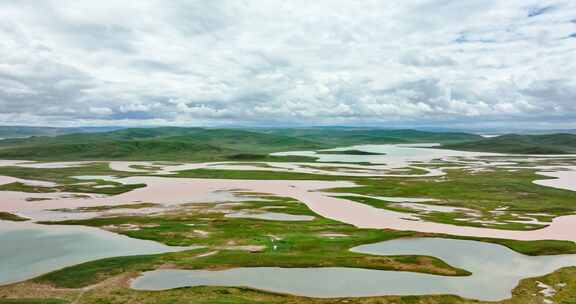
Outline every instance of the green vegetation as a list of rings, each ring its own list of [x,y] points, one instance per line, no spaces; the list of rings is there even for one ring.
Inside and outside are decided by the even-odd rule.
[[[273,171],[264,171],[236,170],[238,171],[230,170],[208,169],[194,169],[190,170],[180,171],[176,174],[167,175],[167,177],[198,178],[223,179],[237,179],[260,180],[342,180],[344,177],[339,176],[291,172]]]
[[[384,230],[358,229],[349,225],[322,218],[307,222],[286,222],[224,217],[225,210],[248,212],[262,212],[272,207],[289,214],[314,215],[305,205],[291,199],[266,196],[267,201],[250,201],[229,205],[223,208],[216,204],[191,204],[187,207],[159,217],[133,216],[54,222],[56,224],[85,225],[103,228],[135,238],[153,240],[171,245],[201,245],[206,247],[189,251],[159,255],[113,258],[90,262],[66,268],[37,278],[35,282],[66,288],[82,288],[120,274],[146,271],[165,265],[175,268],[194,269],[223,269],[237,267],[275,266],[280,267],[350,267],[439,273],[447,275],[465,275],[466,271],[452,268],[436,258],[416,256],[374,256],[350,252],[349,248],[359,245],[403,237],[427,236],[455,238],[453,236]],[[538,241],[534,242],[460,237],[467,239],[498,243],[522,253],[535,255],[544,254],[576,253],[576,247],[573,242],[551,241]],[[196,292],[199,288],[190,289]]]
[[[155,262],[161,259],[161,255],[143,255],[139,256],[133,256],[110,258],[88,262],[65,268],[61,270],[50,273],[33,280],[36,282],[53,284],[58,287],[65,288],[80,288],[98,283],[103,278],[121,274],[130,271],[142,271],[151,270],[153,265],[160,265]]]
[[[65,303],[101,304],[110,303],[177,303],[334,303],[459,304],[480,302],[447,295],[329,299],[314,299],[232,287],[196,287],[157,292],[134,291],[127,287],[128,279],[143,271],[161,268],[200,269],[223,269],[237,267],[346,267],[409,271],[457,276],[470,274],[465,270],[453,267],[436,258],[424,256],[378,256],[350,252],[350,248],[358,245],[407,237],[444,237],[497,243],[524,254],[537,255],[576,253],[576,244],[568,241],[521,241],[465,237],[391,230],[364,229],[319,217],[300,202],[287,198],[245,192],[244,195],[267,199],[225,204],[188,204],[159,216],[131,215],[44,223],[51,224],[84,225],[101,228],[131,237],[180,246],[199,245],[204,247],[176,253],[109,258],[68,267],[20,284],[0,287],[0,303],[60,304]],[[435,142],[447,143],[446,147],[490,146],[476,135],[461,133],[435,133],[407,130],[387,130],[344,128],[279,129],[238,130],[232,129],[171,128],[127,129],[112,132],[5,140],[0,142],[0,158],[52,160],[125,160],[216,161],[311,161],[305,157],[271,157],[267,153],[294,150],[316,150],[355,144]],[[539,226],[510,222],[528,214],[550,214],[530,216],[542,221],[576,212],[576,193],[535,185],[531,181],[542,178],[531,170],[519,170],[515,172],[495,168],[490,171],[471,173],[461,169],[449,169],[446,177],[374,178],[348,177],[288,172],[198,169],[179,172],[169,177],[272,180],[344,180],[356,182],[360,187],[333,189],[334,195],[380,208],[416,215],[427,220],[451,224],[490,227],[490,225],[456,220],[466,218],[507,224],[494,226],[503,229],[533,229]],[[93,185],[71,177],[79,175],[108,175],[125,178],[135,173],[112,171],[104,161],[78,167],[47,169],[0,167],[0,175],[58,183],[53,188],[17,183],[0,185],[0,190],[42,193],[57,192],[119,194],[145,185],[125,185],[111,181],[95,180]],[[499,302],[503,304],[542,302],[536,280],[553,286],[566,283],[552,299],[556,303],[576,303],[576,268],[565,268],[547,276],[522,281],[511,299]],[[509,142],[499,149],[513,149],[515,153],[570,153],[570,137],[521,139],[521,144],[514,144],[515,137],[501,136]],[[421,212],[376,198],[353,196],[348,193],[376,196],[433,198],[437,201],[425,203],[474,209],[478,214],[472,215],[463,212]],[[270,211],[314,217],[312,221],[276,221],[225,217],[229,213],[259,213]],[[103,211],[118,208],[144,208],[158,206],[151,202],[125,205],[85,207],[60,211]],[[369,155],[378,154],[355,150],[318,152],[330,154]],[[26,220],[15,215],[0,212],[0,220]],[[28,300],[4,299],[15,296],[32,298]],[[324,167],[325,170],[346,170],[341,167]],[[412,168],[411,174],[421,173],[418,169]],[[492,212],[506,206],[505,212]],[[270,165],[255,163],[263,168]]]
[[[539,241],[521,241],[504,239],[465,237],[460,236],[433,234],[427,236],[480,241],[493,243],[505,246],[517,252],[527,255],[535,256],[542,255],[576,254],[576,243],[569,241],[543,240]],[[385,209],[398,212],[403,212],[412,215],[418,215],[415,210],[401,207],[396,204],[377,199],[367,197],[347,196],[337,196],[337,197],[360,202],[366,204],[379,208]],[[444,220],[435,216],[422,216],[426,220],[440,222],[450,224],[476,226],[482,226],[478,224],[456,221]],[[502,229],[511,229],[516,228],[517,230],[526,229],[525,225],[512,224],[496,225],[496,227]],[[453,213],[444,213],[436,212],[432,215],[441,214],[446,215],[450,215]]]
[[[344,127],[334,128],[302,128],[280,129],[259,129],[255,131],[271,134],[287,136],[304,139],[336,147],[366,144],[394,144],[417,143],[454,143],[478,140],[482,138],[481,136],[467,133],[447,132],[430,132],[406,129],[385,129],[363,128],[348,128]]]
[[[0,138],[17,138],[35,136],[54,136],[75,133],[81,133],[100,132],[111,131],[118,128],[110,127],[86,127],[66,128],[46,127],[18,126],[0,126]]]
[[[345,195],[333,195],[336,197],[352,201],[358,202],[378,208],[385,209],[393,211],[407,213],[407,215],[413,213],[411,214],[418,213],[413,209],[407,208],[392,202],[387,201],[375,198],[359,196]]]
[[[358,150],[352,150],[354,149],[350,150],[330,151],[323,150],[317,151],[315,152],[318,154],[328,154],[347,155],[385,155],[385,153],[380,153],[370,152]]]
[[[504,153],[519,154],[572,154],[576,153],[576,134],[559,134],[537,135],[522,135],[510,134],[491,138],[486,138],[476,141],[450,144],[442,146],[442,148],[457,150]]]
[[[215,204],[193,204],[160,217],[138,216],[123,216],[45,223],[50,224],[84,225],[103,228],[135,238],[158,241],[165,244],[183,246],[193,245],[206,246],[196,250],[145,257],[141,259],[131,258],[116,258],[86,263],[61,270],[38,278],[37,282],[45,282],[62,287],[81,287],[118,273],[118,264],[126,268],[122,271],[139,271],[169,264],[176,268],[195,269],[218,269],[240,267],[257,267],[266,266],[275,267],[350,267],[423,272],[447,275],[468,275],[465,270],[456,269],[433,257],[413,256],[376,256],[350,252],[350,248],[358,245],[403,237],[419,235],[411,232],[384,230],[357,229],[353,226],[318,217],[311,221],[279,221],[233,218],[225,216],[226,211],[240,212],[264,212],[273,206],[283,213],[302,215],[315,215],[306,206],[292,199],[277,197],[265,197],[267,201],[258,200],[232,204],[223,208]],[[330,237],[335,234],[340,237]]]
[[[65,184],[87,182],[73,178],[75,176],[97,175],[108,176],[125,177],[132,176],[134,173],[111,170],[107,162],[95,162],[84,165],[67,167],[61,168],[39,168],[10,166],[0,166],[0,175],[8,176],[28,180],[36,180],[52,182],[60,184]]]
[[[442,212],[438,211],[426,211],[409,208],[399,204],[380,199],[370,197],[343,195],[337,197],[366,204],[378,208],[399,212],[407,213],[407,215],[411,215],[427,221],[449,224],[464,226],[481,227],[487,227],[499,229],[518,230],[531,230],[543,228],[546,225],[513,222],[519,218],[508,214],[502,215],[495,215],[488,212],[471,214],[463,211]],[[486,221],[493,221],[493,224]]]
[[[0,185],[0,191],[16,191],[32,193],[45,193],[60,192],[83,193],[94,193],[115,195],[123,193],[146,186],[142,184],[135,184],[125,185],[111,181],[95,180],[88,184],[84,181],[73,178],[73,176],[94,175],[98,175],[124,177],[130,176],[132,173],[116,171],[110,169],[108,163],[93,163],[77,167],[57,168],[46,169],[21,167],[13,166],[0,167],[0,175],[8,176],[28,180],[35,180],[53,182],[58,185],[51,187],[29,185],[17,182],[8,184]],[[109,185],[114,187],[99,188],[103,185]]]
[[[503,301],[503,304],[544,303],[549,303],[572,304],[576,303],[576,267],[567,267],[558,270],[550,274],[535,278],[524,279],[520,283],[512,292],[513,296],[510,300]],[[543,288],[539,286],[539,282],[552,287],[557,292],[550,297],[546,299],[541,292]]]
[[[548,221],[555,216],[572,214],[576,209],[573,203],[576,198],[575,192],[534,185],[531,181],[544,178],[536,175],[531,169],[512,172],[502,169],[480,172],[474,174],[458,169],[448,170],[445,178],[430,177],[406,178],[357,178],[288,172],[260,171],[245,171],[198,169],[180,172],[169,177],[191,177],[196,178],[300,180],[348,180],[356,182],[360,187],[332,189],[337,196],[341,196],[380,208],[403,212],[414,212],[414,210],[400,207],[396,204],[369,197],[346,196],[346,192],[373,196],[410,197],[432,198],[438,201],[425,203],[468,208],[478,211],[478,216],[471,219],[488,220],[505,223],[531,213],[545,213],[551,216],[545,217],[541,215],[532,217],[542,221]],[[117,188],[95,188],[90,185],[74,185],[80,181],[70,177],[78,175],[96,175],[129,176],[134,173],[113,171],[104,163],[94,163],[85,166],[53,169],[44,169],[13,167],[0,167],[0,174],[19,178],[49,181],[59,183],[59,189],[67,189],[72,192],[85,193],[117,193],[128,191],[135,185],[121,185],[116,183],[101,181],[113,185]],[[534,248],[522,246],[517,242],[511,245],[505,244],[513,249],[526,254],[553,254],[573,252],[573,245],[555,241],[551,243],[542,243]],[[428,220],[451,224],[476,226],[480,224],[454,220],[456,215],[466,218],[471,216],[461,213],[446,213],[436,212],[424,216]],[[533,229],[538,226],[511,222],[504,225],[495,225],[496,228],[525,229]],[[498,215],[490,212],[504,206],[509,208],[503,214]],[[33,189],[37,191],[55,191],[49,187]],[[142,232],[132,232],[131,236],[142,237]],[[172,227],[165,227],[167,231],[181,226],[176,225]],[[0,189],[5,189],[15,185],[2,185]],[[511,212],[519,216],[512,217]],[[499,244],[503,241],[493,241]]]
[[[521,214],[530,213],[545,213],[553,216],[568,215],[576,211],[576,207],[573,203],[576,199],[576,192],[535,185],[532,181],[545,178],[535,174],[533,170],[522,170],[511,172],[504,169],[497,169],[471,174],[465,170],[452,169],[447,171],[447,175],[442,178],[397,178],[389,177],[378,179],[354,179],[361,187],[334,189],[329,190],[336,192],[361,194],[371,196],[400,197],[414,197],[429,198],[437,200],[436,202],[427,202],[427,204],[433,204],[467,208],[479,211],[486,217],[492,216],[489,212],[501,207],[508,207],[507,211]]]
[[[576,267],[566,267],[549,274],[540,277],[524,279],[513,289],[511,298],[495,302],[485,302],[448,295],[361,297],[357,298],[333,298],[329,299],[309,298],[290,295],[277,294],[269,292],[237,287],[203,287],[181,288],[163,291],[140,291],[129,289],[126,282],[133,274],[119,276],[91,289],[83,291],[76,289],[69,290],[64,293],[47,287],[41,288],[29,288],[25,282],[19,285],[0,288],[0,298],[5,294],[19,294],[25,291],[27,297],[47,296],[54,298],[70,299],[70,301],[44,300],[0,300],[0,304],[8,303],[39,304],[56,304],[73,302],[80,304],[209,304],[217,303],[222,304],[330,304],[338,303],[361,304],[507,304],[545,303],[547,299],[551,303],[569,304],[576,303]],[[547,298],[541,293],[540,282],[554,288],[556,293]]]
[[[11,221],[27,221],[30,219],[22,217],[11,213],[5,212],[1,212],[0,210],[0,220]]]
[[[77,181],[77,183],[60,185],[52,187],[34,186],[29,185],[17,182],[8,184],[0,185],[0,191],[15,191],[31,193],[40,193],[63,192],[88,193],[95,193],[115,195],[130,191],[135,189],[144,187],[144,184],[140,184],[124,185],[119,183],[99,181],[92,185],[84,184]],[[97,188],[103,185],[109,185],[113,187]]]
[[[64,304],[68,303],[68,302],[64,300],[54,299],[0,299],[0,304]]]
[[[150,203],[135,203],[133,204],[111,205],[98,206],[88,207],[83,207],[71,209],[67,208],[53,209],[53,211],[76,212],[91,212],[104,211],[118,209],[137,209],[157,207],[161,205]]]
[[[314,162],[317,158],[313,157],[299,156],[275,156],[267,154],[258,154],[243,153],[239,154],[235,154],[228,156],[222,160],[233,161],[248,161],[269,162]]]
[[[356,182],[361,187],[336,189],[331,190],[337,195],[377,207],[403,212],[414,212],[414,210],[399,207],[395,204],[373,198],[348,196],[344,193],[354,193],[373,196],[410,197],[432,198],[438,201],[425,203],[468,208],[478,211],[479,215],[473,219],[503,222],[519,219],[511,216],[510,213],[521,215],[531,213],[545,213],[551,216],[531,216],[541,221],[548,221],[555,216],[572,214],[576,209],[573,203],[576,198],[575,192],[534,185],[531,181],[544,178],[536,175],[531,169],[512,172],[502,169],[471,174],[464,170],[456,169],[448,170],[445,178],[428,177],[424,178],[357,178],[288,172],[260,171],[245,171],[199,169],[180,172],[172,177],[215,178],[231,179],[320,180],[348,180]],[[0,167],[0,174],[26,179],[42,180],[61,183],[60,188],[65,187],[71,191],[82,191],[88,193],[97,193],[110,192],[113,188],[94,188],[89,185],[73,185],[79,181],[69,176],[84,175],[98,175],[129,176],[134,173],[111,171],[106,163],[95,163],[86,166],[54,169],[43,169],[12,167]],[[573,245],[555,241],[531,248],[524,246],[518,246],[518,241],[508,247],[526,254],[553,254],[573,252]],[[456,215],[466,218],[467,214],[439,213],[425,215],[427,220],[459,225],[469,225],[476,226],[480,224],[454,220]],[[523,229],[533,229],[538,226],[512,223],[494,226],[498,228]],[[106,182],[117,186],[115,192],[129,191],[133,185],[121,185],[111,182]],[[495,215],[491,211],[504,206],[508,208],[504,214]],[[0,189],[14,186],[4,185]],[[131,236],[138,237],[135,232]]]
[[[163,127],[152,128],[125,129],[102,133],[92,133],[70,134],[52,137],[35,137],[4,140],[0,141],[0,159],[55,160],[163,160],[177,161],[181,160],[194,161],[249,160],[284,161],[288,160],[303,161],[312,159],[300,157],[293,158],[271,157],[266,155],[273,152],[301,150],[318,150],[356,144],[433,142],[449,143],[476,140],[479,136],[465,133],[438,133],[409,130],[355,129],[261,129],[255,130],[187,128]]]
[[[427,221],[464,226],[479,227],[483,227],[506,230],[514,230],[518,231],[527,230],[535,230],[547,227],[547,225],[543,224],[537,224],[521,222],[515,222],[516,220],[520,220],[520,217],[512,216],[508,214],[500,216],[495,216],[490,214],[472,215],[465,212],[460,212],[432,212],[421,215],[420,218]]]
[[[266,154],[273,152],[300,149],[312,149],[325,148],[322,145],[303,139],[231,129],[175,128],[167,127],[165,128],[135,129],[124,129],[106,133],[72,134],[53,137],[39,137],[4,140],[0,142],[0,158],[11,159],[50,160],[112,160],[116,159],[133,160],[177,160],[212,161],[240,158],[244,160],[267,158]]]
[[[503,239],[484,238],[462,237],[447,235],[443,237],[458,239],[473,240],[492,243],[499,244],[526,255],[534,256],[547,255],[576,254],[576,244],[571,241],[543,240],[537,241],[523,241]]]

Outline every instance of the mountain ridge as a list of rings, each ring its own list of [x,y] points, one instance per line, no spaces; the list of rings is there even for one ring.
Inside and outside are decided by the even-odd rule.
[[[557,134],[534,135],[509,134],[488,138],[484,138],[478,141],[466,142],[444,145],[440,148],[457,150],[483,152],[509,153],[512,154],[576,154],[576,134],[564,133],[555,133]]]
[[[108,132],[92,133],[77,133],[54,136],[34,136],[26,138],[7,139],[0,141],[0,159],[53,160],[99,160],[103,159],[118,160],[168,160],[209,161],[238,159],[249,160],[251,155],[255,160],[266,158],[268,153],[299,150],[315,150],[362,144],[387,144],[433,142],[449,143],[476,140],[481,136],[463,133],[439,133],[411,130],[363,129],[263,129],[255,130],[191,127],[159,127],[155,128],[128,128]]]

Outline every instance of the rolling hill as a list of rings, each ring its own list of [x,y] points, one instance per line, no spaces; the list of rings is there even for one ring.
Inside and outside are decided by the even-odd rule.
[[[325,146],[314,142],[292,137],[251,132],[242,130],[229,129],[177,128],[168,127],[164,128],[144,128],[124,129],[110,132],[70,134],[52,137],[38,136],[23,138],[8,139],[0,141],[0,159],[59,160],[91,160],[108,159],[145,160],[177,160],[210,161],[241,158],[246,159],[261,159],[268,153],[280,151],[324,148]]]
[[[444,145],[441,147],[447,149],[470,151],[485,152],[507,153],[516,154],[576,154],[576,134],[561,133],[559,134],[537,135],[524,135],[510,134],[489,138],[485,138],[477,141],[457,143]]]
[[[115,127],[81,127],[69,128],[47,127],[21,126],[0,126],[0,138],[19,138],[33,136],[54,136],[66,134],[77,133],[82,133],[101,132],[112,131],[121,128]]]
[[[444,144],[478,140],[482,138],[480,135],[457,132],[431,132],[407,129],[384,129],[362,128],[352,128],[341,127],[337,128],[304,128],[282,129],[269,129],[260,131],[270,134],[276,134],[305,139],[332,146],[340,146],[368,144],[392,144],[415,143],[440,143]]]
[[[434,142],[451,143],[477,140],[481,136],[464,133],[440,133],[411,130],[394,130],[343,128],[275,129],[221,129],[199,128],[161,127],[157,128],[131,128],[99,133],[80,133],[55,136],[34,136],[26,138],[7,139],[0,141],[0,159],[55,160],[164,160],[191,161],[246,160],[276,159],[267,155],[273,152],[301,150],[315,150],[361,144],[410,143]]]

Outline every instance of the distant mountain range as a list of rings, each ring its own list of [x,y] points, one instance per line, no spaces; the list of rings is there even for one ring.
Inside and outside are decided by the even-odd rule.
[[[103,132],[117,130],[121,127],[77,127],[65,128],[51,127],[19,126],[0,126],[0,138],[17,138],[33,136],[54,136],[66,134],[77,133],[82,133]]]
[[[576,134],[525,135],[506,135],[488,138],[475,134],[456,132],[431,132],[406,129],[402,130],[392,129],[348,128],[344,127],[332,128],[295,128],[279,129],[269,128],[247,129],[186,128],[174,127],[142,128],[129,128],[104,132],[97,128],[45,128],[41,130],[34,127],[0,127],[1,132],[16,131],[11,133],[29,137],[4,139],[0,141],[0,159],[53,160],[169,160],[180,161],[269,160],[268,154],[273,152],[303,150],[315,150],[366,144],[442,143],[442,148],[458,150],[526,154],[559,154],[576,153]],[[57,135],[69,132],[73,134]]]
[[[347,128],[343,127],[337,128],[299,128],[277,129],[259,129],[258,132],[269,134],[286,136],[305,139],[324,144],[325,146],[337,147],[365,144],[390,144],[413,143],[455,143],[483,139],[480,135],[458,132],[431,132],[408,129],[385,129],[363,128]]]
[[[490,152],[520,154],[576,154],[576,134],[559,133],[561,134],[531,135],[527,135],[509,134],[495,137],[485,138],[477,141],[456,143],[452,144],[444,145],[443,148],[449,149],[471,151]]]
[[[96,160],[101,159],[210,161],[237,159],[245,160],[265,158],[271,152],[302,150],[314,150],[362,144],[420,143],[425,142],[454,143],[482,139],[478,135],[462,133],[440,133],[411,130],[354,129],[312,128],[290,129],[260,129],[254,130],[161,127],[159,128],[135,128],[96,133],[78,133],[55,136],[34,136],[26,138],[7,139],[0,141],[0,159],[54,160]]]

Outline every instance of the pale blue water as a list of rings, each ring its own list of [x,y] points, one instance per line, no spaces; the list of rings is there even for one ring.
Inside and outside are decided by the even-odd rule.
[[[483,155],[484,154],[489,155],[489,153],[480,153],[460,151],[437,149],[432,148],[437,144],[415,144],[413,145],[362,145],[346,147],[334,149],[330,149],[330,151],[355,150],[385,154],[383,155],[360,155],[338,154],[319,154],[314,151],[297,151],[274,153],[271,155],[286,155],[305,156],[318,157],[317,161],[324,162],[366,163],[379,164],[402,164],[413,161],[428,161],[445,157],[457,157]]]
[[[490,301],[505,299],[511,296],[511,291],[522,278],[544,275],[562,267],[576,265],[576,255],[532,257],[519,254],[502,246],[488,243],[435,238],[397,240],[355,247],[352,251],[364,253],[383,255],[426,255],[438,257],[451,265],[471,271],[473,275],[466,277],[451,277],[417,273],[334,267],[326,268],[279,268],[273,267],[251,268],[241,268],[219,271],[189,270],[158,270],[145,273],[133,282],[132,288],[142,290],[161,290],[180,287],[208,285],[213,286],[241,286],[311,297],[345,297],[402,295],[452,294],[475,299]]]
[[[166,246],[156,242],[134,239],[98,229],[79,226],[53,226],[25,223],[15,223],[0,221],[0,285],[21,281],[52,271],[69,266],[93,260],[111,257],[120,256],[151,254],[179,251],[192,248]]]

